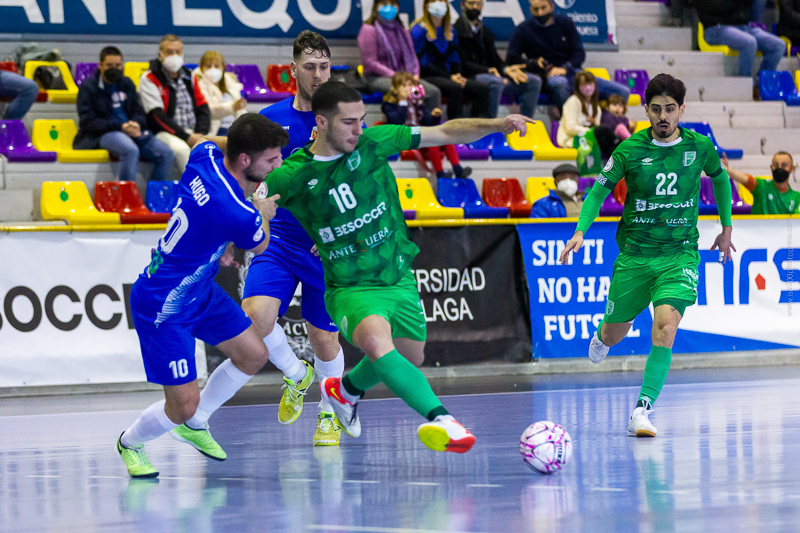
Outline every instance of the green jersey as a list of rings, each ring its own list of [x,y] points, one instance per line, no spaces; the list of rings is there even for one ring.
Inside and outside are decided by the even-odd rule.
[[[290,156],[280,168],[270,173],[266,180],[269,195],[280,194],[279,205],[295,216],[317,246],[324,267],[326,287],[330,289],[360,285],[373,286],[389,286],[397,284],[408,271],[419,250],[410,239],[400,202],[396,179],[386,158],[403,150],[415,149],[420,145],[420,127],[386,125],[369,128],[363,132],[354,151],[334,157],[318,157],[309,151],[310,144]]]
[[[800,204],[800,192],[794,190],[790,188],[786,193],[781,192],[774,184],[773,180],[756,179],[756,186],[752,192],[753,196],[753,203],[752,214],[756,215],[775,214],[791,214],[799,212]]]
[[[637,256],[661,256],[677,254],[685,250],[697,250],[699,233],[697,229],[701,171],[714,178],[725,172],[718,155],[711,141],[703,135],[681,128],[679,137],[671,143],[661,143],[654,140],[649,128],[633,135],[619,144],[595,183],[611,190],[625,177],[628,190],[623,213],[617,230],[617,241],[621,253]]]

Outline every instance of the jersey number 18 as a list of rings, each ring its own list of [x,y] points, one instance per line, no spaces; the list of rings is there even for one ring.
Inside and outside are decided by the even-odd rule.
[[[345,213],[347,209],[351,209],[356,208],[357,202],[347,183],[342,183],[336,188],[331,188],[329,191],[329,195],[333,197],[341,213]]]

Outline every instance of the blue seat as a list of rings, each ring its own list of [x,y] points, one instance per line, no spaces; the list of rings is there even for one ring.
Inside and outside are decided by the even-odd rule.
[[[495,132],[478,140],[468,146],[475,149],[488,149],[491,155],[492,159],[505,160],[531,160],[533,157],[533,152],[529,150],[515,150],[510,147],[504,135],[499,132]]]
[[[761,71],[759,74],[759,94],[762,101],[783,101],[790,106],[796,106],[800,105],[800,96],[790,73],[786,71]]]
[[[362,93],[362,100],[364,104],[381,104],[383,101],[383,93],[373,92],[375,93]]]
[[[147,185],[147,206],[149,210],[155,213],[171,213],[177,204],[178,200],[178,181],[149,181]]]
[[[710,126],[707,122],[688,122],[684,123],[679,123],[680,127],[684,128],[693,132],[707,136],[712,142],[720,156],[724,153],[728,159],[741,159],[743,156],[743,150],[739,149],[728,149],[720,147],[714,136],[713,132]]]
[[[440,203],[446,207],[463,208],[465,218],[508,218],[510,209],[503,207],[489,207],[482,201],[474,181],[468,178],[439,178],[437,185],[437,195]]]

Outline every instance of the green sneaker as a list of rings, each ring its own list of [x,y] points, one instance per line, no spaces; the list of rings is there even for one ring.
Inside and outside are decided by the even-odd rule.
[[[196,430],[182,424],[169,432],[176,440],[190,444],[205,456],[218,461],[223,461],[227,459],[227,454],[211,435],[207,424],[205,428]]]
[[[144,446],[133,447],[129,448],[122,445],[121,440],[121,433],[116,445],[117,450],[125,463],[130,476],[134,478],[153,478],[158,476],[159,472],[152,466],[147,458],[144,450]]]
[[[302,359],[301,362],[306,368],[306,375],[300,382],[296,383],[285,377],[283,378],[286,384],[283,387],[284,391],[279,406],[279,410],[278,414],[280,423],[286,425],[290,424],[297,420],[302,413],[303,405],[303,400],[313,382],[314,376],[314,371],[312,366]]]
[[[341,428],[334,414],[332,413],[320,412],[318,419],[318,423],[316,431],[313,437],[313,446],[336,446],[340,444]]]

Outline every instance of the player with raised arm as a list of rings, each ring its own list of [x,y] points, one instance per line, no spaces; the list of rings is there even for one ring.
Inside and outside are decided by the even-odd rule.
[[[361,429],[356,407],[365,391],[381,382],[428,421],[419,427],[418,434],[424,444],[434,450],[464,453],[472,447],[476,438],[449,415],[431,389],[423,374],[416,368],[424,359],[426,324],[411,265],[419,250],[410,239],[400,203],[396,181],[386,157],[401,151],[423,147],[471,142],[491,133],[520,131],[524,135],[529,118],[514,114],[503,119],[458,119],[436,127],[376,126],[363,131],[365,108],[359,93],[343,83],[330,81],[318,88],[311,100],[317,127],[317,136],[313,144],[296,152],[267,177],[268,192],[281,195],[280,206],[289,210],[306,230],[319,250],[324,268],[326,287],[325,298],[326,308],[344,337],[367,354],[345,378],[328,377],[320,383],[323,398],[329,401],[345,431],[353,437],[359,437]]]
[[[244,311],[214,281],[220,265],[232,263],[232,245],[261,254],[270,241],[269,219],[275,215],[277,195],[266,199],[254,198],[252,205],[244,199],[253,193],[269,172],[282,163],[281,149],[289,140],[282,127],[257,114],[246,114],[236,120],[229,129],[228,138],[208,137],[193,148],[178,189],[179,199],[150,263],[134,284],[131,294],[131,308],[134,325],[140,341],[147,381],[164,386],[165,399],[148,407],[117,441],[117,449],[132,477],[156,477],[158,473],[145,456],[144,443],[169,432],[177,439],[190,444],[207,457],[223,462],[227,456],[208,430],[208,418],[238,391],[268,360],[269,352]],[[216,346],[229,358],[216,368],[201,393],[196,380],[195,337]]]
[[[633,135],[618,146],[602,171],[584,202],[575,234],[566,245],[560,258],[562,265],[568,261],[570,252],[580,250],[586,232],[599,213],[600,207],[619,181],[625,178],[628,190],[624,211],[617,230],[617,240],[620,252],[614,266],[605,315],[590,343],[589,358],[594,363],[600,363],[607,355],[610,347],[621,341],[627,334],[635,317],[653,302],[654,310],[651,350],[647,360],[640,396],[629,421],[628,435],[640,437],[656,437],[656,429],[649,419],[650,412],[664,384],[671,362],[672,348],[677,329],[686,308],[696,302],[699,264],[697,225],[701,171],[711,178],[722,229],[710,250],[719,249],[721,263],[727,262],[735,248],[731,242],[731,188],[728,176],[712,143],[707,137],[678,127],[685,110],[684,99],[686,90],[683,82],[667,74],[660,74],[649,82],[645,93],[646,109],[651,127]]]
[[[338,340],[338,330],[325,309],[324,300],[325,287],[322,262],[312,251],[313,243],[297,220],[285,209],[279,208],[275,217],[270,223],[272,238],[271,245],[250,263],[244,287],[242,305],[269,349],[271,362],[284,373],[284,389],[278,412],[279,423],[291,424],[301,415],[304,399],[316,373],[321,381],[326,377],[341,377],[344,370],[344,356]],[[298,94],[261,110],[261,114],[284,127],[289,135],[289,144],[282,149],[284,159],[315,138],[316,124],[311,107],[311,98],[316,89],[330,78],[330,50],[324,38],[316,33],[306,30],[298,35],[293,46],[292,74],[297,82]],[[297,357],[289,345],[284,331],[276,320],[285,314],[294,296],[298,283],[302,283],[302,316],[307,321],[308,337],[315,355],[313,368]],[[339,445],[341,432],[331,406],[323,400],[320,404],[317,425],[312,441],[314,445]]]

